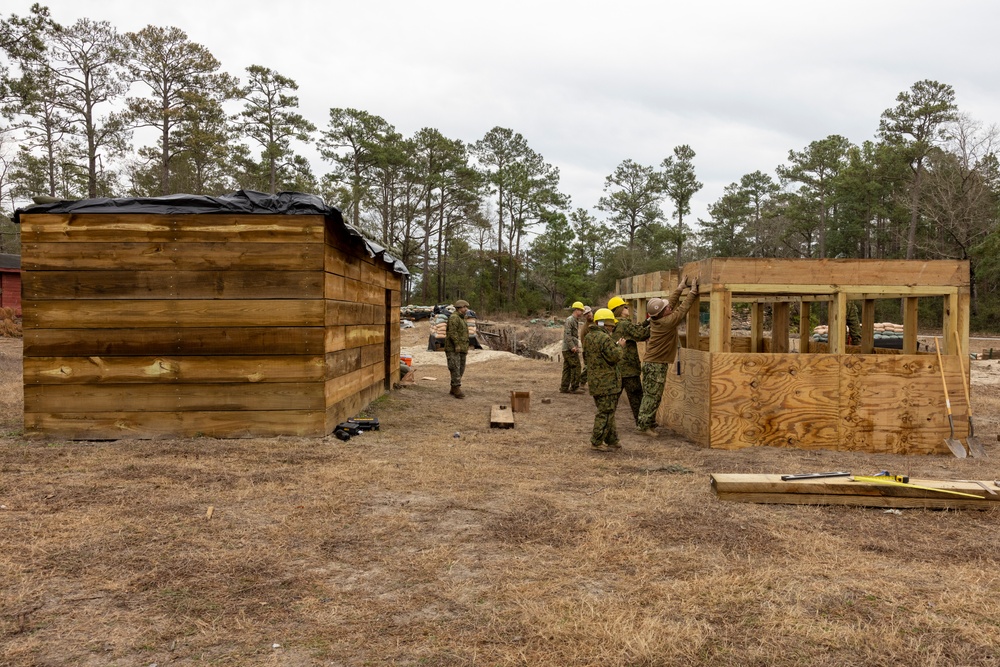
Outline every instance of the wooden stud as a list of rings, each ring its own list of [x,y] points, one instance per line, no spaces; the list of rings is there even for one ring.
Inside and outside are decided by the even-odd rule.
[[[771,353],[789,353],[790,305],[787,301],[772,304],[772,320]]]
[[[699,349],[700,343],[700,309],[701,299],[700,294],[694,298],[686,317],[686,348],[695,350]]]
[[[862,354],[874,354],[874,337],[875,303],[875,299],[864,299],[861,311],[861,330],[862,334],[861,349]]]
[[[905,355],[917,353],[918,311],[919,299],[914,297],[903,298],[903,320],[904,332],[902,353]]]
[[[800,304],[799,331],[799,353],[809,353],[811,336],[811,303],[803,300]]]
[[[763,334],[764,330],[763,326],[764,320],[764,303],[753,303],[751,306],[751,322],[750,345],[750,352],[755,353],[763,352]]]
[[[846,318],[847,296],[844,292],[840,292],[835,295],[834,301],[830,304],[828,321],[829,325],[828,332],[828,342],[830,354],[846,354]]]
[[[709,351],[712,353],[731,352],[731,293],[722,286],[714,286],[710,296],[710,318]]]

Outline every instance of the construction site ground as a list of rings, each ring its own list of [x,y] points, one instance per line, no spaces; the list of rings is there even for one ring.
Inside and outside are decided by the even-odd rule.
[[[83,442],[25,439],[22,434],[21,343],[16,339],[0,339],[0,664],[7,666],[326,665],[713,665],[1000,665],[1000,548],[997,511],[884,510],[847,507],[766,505],[719,502],[710,492],[709,473],[793,473],[840,470],[869,474],[883,470],[929,479],[1000,479],[1000,361],[973,361],[976,428],[990,457],[900,456],[785,449],[706,450],[664,431],[657,439],[637,435],[625,400],[616,414],[624,448],[618,453],[591,452],[588,443],[595,407],[589,394],[558,394],[561,365],[490,350],[470,351],[462,401],[449,397],[444,352],[427,352],[427,324],[403,331],[403,350],[414,356],[414,382],[376,401],[366,414],[380,418],[381,428],[343,442],[333,437]],[[511,390],[531,392],[530,412],[516,414],[514,429],[489,429],[490,406],[508,402]]]

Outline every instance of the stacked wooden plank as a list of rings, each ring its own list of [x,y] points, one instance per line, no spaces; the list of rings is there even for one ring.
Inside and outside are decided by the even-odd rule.
[[[851,477],[834,477],[783,481],[778,474],[718,474],[711,474],[711,488],[720,500],[755,503],[825,505],[844,505],[895,508],[989,509],[1000,507],[1000,495],[991,494],[984,486],[1000,493],[993,481],[976,482],[921,479],[911,479],[908,485],[856,481]],[[977,496],[973,498],[953,494],[946,491]]]
[[[21,217],[24,272],[24,418],[26,435],[92,439],[216,436],[323,435],[383,392],[398,377],[400,277],[387,263],[369,256],[363,241],[349,234],[342,223],[325,215],[101,213],[32,213],[29,208]]]

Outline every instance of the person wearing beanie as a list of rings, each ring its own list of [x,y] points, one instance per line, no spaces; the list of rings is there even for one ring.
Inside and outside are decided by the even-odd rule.
[[[466,361],[469,345],[469,338],[468,327],[464,319],[470,304],[464,300],[459,300],[454,303],[455,312],[448,317],[444,348],[451,381],[451,395],[458,399],[466,397],[461,388],[462,380],[465,371]]]

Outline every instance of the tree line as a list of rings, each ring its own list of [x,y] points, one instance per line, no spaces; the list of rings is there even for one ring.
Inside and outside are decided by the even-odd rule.
[[[342,211],[347,221],[404,261],[413,274],[408,301],[430,303],[465,298],[484,311],[551,312],[579,298],[595,303],[609,293],[618,277],[665,269],[710,256],[967,259],[973,267],[973,310],[979,324],[999,322],[1000,240],[996,130],[958,111],[952,86],[927,79],[900,93],[879,119],[877,136],[857,146],[838,134],[811,142],[769,173],[759,169],[734,181],[708,209],[708,218],[691,221],[691,200],[700,189],[692,146],[678,145],[656,166],[625,159],[605,178],[602,196],[588,208],[574,207],[560,188],[560,172],[512,128],[496,127],[474,141],[451,138],[428,126],[406,137],[387,120],[366,110],[333,107],[321,128],[300,113],[295,80],[264,65],[251,64],[237,77],[226,72],[207,47],[191,41],[181,28],[152,26],[122,34],[109,22],[84,19],[63,26],[37,3],[26,15],[12,14],[0,20],[0,212],[7,214],[40,193],[59,198],[153,196],[180,193],[216,195],[239,189],[313,192]],[[313,143],[327,172],[318,175],[301,151]],[[17,250],[16,231],[8,224],[2,238],[5,251]]]

